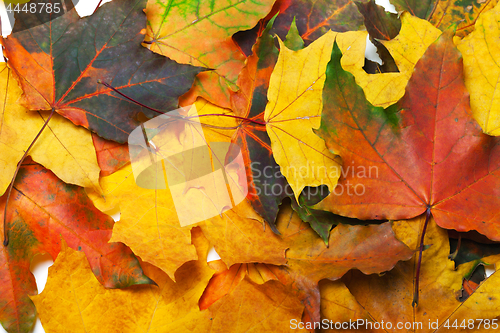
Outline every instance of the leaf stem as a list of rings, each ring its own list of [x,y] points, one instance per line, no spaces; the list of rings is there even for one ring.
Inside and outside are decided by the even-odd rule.
[[[424,239],[426,231],[427,226],[430,219],[431,213],[430,206],[428,206],[426,210],[426,219],[423,228],[421,236],[419,251],[419,260],[418,258],[416,273],[415,282],[414,299],[413,297],[412,307],[416,307],[418,306],[419,294],[419,278],[422,259],[424,244]]]
[[[244,117],[237,116],[233,115],[221,114],[205,114],[201,115],[188,117],[185,117],[188,119],[196,117],[215,116],[221,116],[233,118],[242,120],[265,126],[266,124],[267,123],[256,120]]]
[[[93,13],[92,12],[92,16],[97,10],[100,6],[103,0],[100,0],[95,9]]]
[[[129,100],[138,105],[153,111],[162,114],[164,114],[165,113],[161,111],[148,106],[141,103],[122,93],[118,90],[106,82],[104,82],[99,79],[97,82],[98,83],[103,85],[117,93],[121,96]]]
[[[158,113],[163,114],[165,113],[161,111],[148,106],[124,94],[106,82],[99,80],[98,79],[97,83],[101,84],[112,90],[127,99],[138,105]],[[221,114],[203,114],[205,115],[200,115],[185,117],[182,118],[186,119],[190,119],[198,117],[215,116],[224,117],[228,117],[238,119],[245,121],[251,122],[256,124],[265,126],[267,124],[264,122],[248,118],[233,115]]]
[[[14,183],[21,165],[27,156],[30,150],[34,145],[37,140],[40,136],[43,131],[48,124],[55,112],[55,108],[53,107],[49,116],[42,127],[25,152],[18,164],[8,189],[7,192],[7,196],[4,209],[4,218],[3,222],[4,232],[4,236],[3,245],[6,247],[9,243],[8,225],[7,218],[7,213],[8,205],[12,190]]]

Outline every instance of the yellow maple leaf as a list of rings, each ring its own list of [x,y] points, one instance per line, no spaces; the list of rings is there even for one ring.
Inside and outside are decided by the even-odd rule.
[[[441,31],[425,20],[413,16],[407,12],[404,12],[401,17],[402,26],[399,35],[389,41],[380,41],[389,51],[399,69],[399,73],[389,73],[367,74],[363,68],[364,64],[364,44],[362,49],[363,57],[352,58],[346,63],[343,59],[348,57],[341,48],[343,54],[342,61],[342,66],[345,70],[350,72],[355,76],[357,84],[362,87],[367,100],[375,106],[386,107],[395,103],[404,95],[406,86],[413,72],[413,68],[429,46],[440,36]]]
[[[28,154],[36,161],[54,172],[59,178],[68,183],[91,188],[100,193],[99,180],[100,169],[98,165],[95,150],[90,132],[84,128],[75,125],[61,116],[54,114],[52,118]],[[17,164],[49,116],[50,112],[31,112],[19,104],[18,100],[22,95],[22,91],[7,65],[3,62],[0,66],[0,108],[1,112],[0,123],[0,170],[0,193],[4,193],[11,181],[15,171]]]
[[[324,141],[314,133],[314,129],[319,128],[321,122],[322,98],[326,66],[330,58],[332,46],[335,39],[346,55],[343,59],[348,59],[352,56],[361,57],[360,49],[364,47],[363,32],[336,33],[330,31],[304,49],[296,51],[289,50],[280,40],[281,50],[277,62],[270,79],[268,94],[268,103],[266,107],[264,116],[267,132],[271,140],[273,155],[280,168],[282,173],[287,179],[297,199],[305,186],[317,186],[326,184],[332,192],[341,173],[338,157],[330,152],[326,146]]]
[[[237,119],[223,115],[232,115],[232,111],[223,109],[200,99],[189,112],[196,109],[196,115],[188,116],[191,120],[199,119],[198,123],[181,122],[180,124],[170,123],[166,128],[160,120],[158,127],[150,126],[144,130],[154,133],[155,156],[163,160],[156,164],[158,168],[148,169],[150,164],[148,154],[144,154],[145,159],[138,159],[139,165],[129,165],[108,176],[101,178],[102,199],[91,192],[89,195],[99,209],[106,212],[118,206],[121,213],[120,220],[114,226],[112,240],[125,243],[142,259],[160,268],[173,279],[175,271],[185,262],[196,259],[196,254],[190,240],[190,231],[193,226],[199,225],[224,261],[230,265],[237,262],[245,263],[258,261],[276,264],[284,264],[286,245],[268,228],[264,228],[262,219],[252,208],[249,202],[230,185],[246,181],[243,167],[235,178],[228,176],[229,187],[234,205],[231,209],[223,195],[217,200],[214,195],[220,195],[223,189],[218,187],[213,193],[206,189],[210,187],[210,180],[193,179],[190,186],[186,186],[185,179],[179,180],[177,185],[172,183],[177,179],[165,175],[178,159],[182,162],[188,161],[187,165],[174,169],[197,175],[200,171],[199,159],[192,159],[193,154],[188,151],[180,154],[185,146],[179,142],[192,144],[195,140],[212,148],[218,143],[229,143],[238,126]],[[147,188],[138,185],[137,170],[152,170],[150,182],[154,186]],[[183,204],[179,207],[179,198],[183,199]],[[200,128],[194,124],[202,124],[201,134]],[[218,162],[214,158],[212,168]]]
[[[387,324],[384,326],[388,332],[399,332],[402,327],[397,328],[397,323],[408,324],[407,328],[415,329],[416,332],[443,332],[450,331],[445,326],[448,321],[449,328],[456,319],[459,324],[465,319],[465,326],[469,324],[468,320],[472,319],[474,323],[473,328],[479,329],[477,319],[486,319],[490,320],[500,315],[500,310],[487,297],[497,297],[498,271],[493,274],[474,291],[470,297],[461,303],[457,298],[457,294],[461,290],[463,277],[475,266],[473,262],[462,264],[456,270],[454,262],[448,258],[450,251],[447,231],[439,228],[431,218],[425,236],[425,244],[429,246],[423,252],[420,274],[419,302],[417,307],[412,307],[412,303],[414,288],[414,279],[418,255],[410,261],[398,263],[394,269],[383,276],[365,276],[357,272],[344,277],[344,281],[351,292],[359,303],[378,324],[379,329],[383,320]],[[416,248],[425,217],[418,217],[412,220],[398,221],[394,222],[393,228],[397,236],[411,248]],[[371,328],[365,322],[360,329]],[[391,323],[392,327],[388,328],[387,323]],[[439,306],[435,306],[438,299]]]
[[[93,193],[89,193],[89,197],[93,200],[97,208],[105,212],[117,207],[120,212],[120,220],[114,226],[111,241],[124,243],[130,247],[135,254],[145,261],[157,266],[173,278],[176,270],[185,262],[197,259],[196,252],[190,241],[190,228],[181,226],[178,220],[171,195],[169,189],[144,189],[136,184],[130,164],[111,175],[101,178],[101,184],[104,198],[98,198]]]
[[[49,332],[196,332],[206,332],[210,327],[210,311],[199,311],[198,300],[214,271],[207,266],[206,261],[209,245],[201,232],[198,230],[193,232],[193,242],[196,246],[200,259],[187,263],[176,273],[177,283],[156,267],[142,263],[145,273],[156,282],[158,286],[136,286],[124,290],[104,288],[94,276],[84,254],[64,245],[53,266],[49,267],[49,276],[43,293],[32,297],[45,330]]]
[[[474,117],[485,133],[496,136],[500,135],[500,45],[498,41],[500,37],[500,28],[499,24],[500,16],[500,4],[497,4],[493,9],[481,14],[475,24],[475,31],[460,41],[457,46],[463,56],[464,66],[465,83],[470,95],[470,100],[472,112]]]
[[[227,332],[229,327],[231,332],[267,331],[278,332],[289,332],[289,320],[299,321],[304,309],[299,300],[291,295],[286,287],[277,281],[270,281],[261,285],[245,279],[229,294],[205,310],[199,310],[198,301],[214,272],[206,263],[209,244],[200,229],[196,228],[192,232],[193,243],[197,250],[199,259],[185,264],[175,273],[177,284],[164,273],[152,265],[143,264],[144,272],[156,282],[158,286],[137,286],[121,290],[104,288],[95,278],[83,253],[78,252],[64,246],[49,272],[47,283],[42,293],[31,297],[36,306],[44,328],[52,332],[118,332],[122,333],[149,332]]]
[[[367,311],[359,304],[349,290],[341,280],[332,281],[326,280],[322,280],[319,285],[321,300],[321,316],[325,321],[323,323],[324,332],[337,332],[342,329],[342,332],[356,332],[356,329],[349,330],[350,323],[360,320],[374,322]],[[364,330],[369,332],[372,330]]]

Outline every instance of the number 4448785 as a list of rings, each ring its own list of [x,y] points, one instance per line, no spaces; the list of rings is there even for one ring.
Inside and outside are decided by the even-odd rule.
[[[6,8],[6,12],[18,12],[16,13],[22,12],[35,14],[36,13],[41,13],[45,12],[50,14],[53,13],[58,14],[61,10],[60,3],[25,3],[24,5],[16,4],[14,8],[12,8],[12,4],[9,4]]]
[[[448,329],[468,328],[469,329],[478,329],[482,328],[487,330],[490,329],[495,330],[499,328],[498,319],[471,319],[465,320],[465,319],[460,322],[456,319],[452,322],[449,319],[444,322],[443,326]]]

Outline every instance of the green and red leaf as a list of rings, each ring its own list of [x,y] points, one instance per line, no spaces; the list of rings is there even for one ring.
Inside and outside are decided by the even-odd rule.
[[[346,172],[339,182],[339,187],[344,189],[343,193],[331,195],[317,205],[338,214],[363,219],[408,219],[422,214],[429,208],[439,227],[461,231],[475,230],[494,240],[500,240],[500,220],[496,211],[500,204],[500,139],[484,134],[472,116],[469,103],[469,96],[463,82],[463,68],[460,54],[453,44],[450,30],[432,44],[417,64],[414,73],[407,86],[405,95],[398,103],[387,108],[374,107],[367,102],[361,88],[356,84],[353,76],[340,67],[340,50],[335,46],[327,71],[327,80],[325,85],[323,117],[319,135],[324,138],[330,150],[337,152],[341,155],[345,166],[352,168],[354,172]],[[356,190],[363,195],[353,195]]]
[[[167,0],[149,0],[145,11],[147,16],[148,22],[144,45],[154,52],[168,57],[179,62],[213,69],[213,71],[199,74],[191,91],[182,98],[182,104],[186,106],[195,102],[196,98],[200,96],[214,104],[226,108],[230,108],[230,91],[237,89],[236,84],[238,76],[244,65],[245,56],[231,38],[234,33],[251,28],[272,8],[274,0],[232,0],[184,1],[174,2]]]

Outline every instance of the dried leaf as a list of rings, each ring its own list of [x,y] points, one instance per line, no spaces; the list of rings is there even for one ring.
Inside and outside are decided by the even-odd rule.
[[[88,263],[83,255],[66,247],[57,258],[53,266],[49,268],[49,275],[45,289],[41,294],[31,298],[37,307],[44,329],[53,332],[138,332],[142,331],[157,332],[207,332],[211,325],[211,317],[209,311],[199,311],[197,302],[213,272],[205,263],[209,245],[199,230],[193,230],[193,242],[196,246],[200,259],[186,263],[176,272],[177,284],[163,272],[150,264],[144,264],[145,272],[157,281],[158,286],[139,286],[122,290],[113,290],[102,288],[91,272]]]
[[[420,274],[420,295],[418,307],[412,308],[412,302],[414,286],[413,282],[416,266],[416,259],[406,262],[399,262],[394,269],[383,276],[367,276],[357,273],[344,277],[347,286],[361,306],[374,318],[379,322],[392,322],[393,328],[386,331],[393,332],[399,332],[395,323],[411,323],[413,329],[419,332],[442,332],[450,330],[443,326],[448,319],[449,328],[457,318],[459,326],[463,320],[476,319],[492,319],[500,314],[497,310],[493,310],[489,302],[481,295],[486,291],[493,296],[497,292],[490,293],[492,287],[496,282],[497,278],[495,273],[474,292],[469,299],[462,303],[457,298],[457,293],[461,288],[463,278],[472,267],[472,263],[459,266],[456,271],[452,261],[448,259],[449,247],[446,231],[438,227],[431,219],[429,223],[425,237],[425,244],[430,245],[423,253],[422,264]],[[420,231],[425,219],[421,217],[412,220],[394,222],[394,230],[397,236],[410,247],[416,247]],[[436,306],[436,300],[439,300],[439,306]],[[366,328],[366,324],[359,329]],[[473,327],[478,328],[477,324]]]
[[[355,76],[357,84],[362,87],[368,101],[376,106],[386,107],[395,103],[403,97],[406,86],[413,72],[415,65],[424,53],[430,44],[438,38],[441,32],[426,21],[412,16],[408,13],[403,13],[401,17],[401,22],[402,26],[399,35],[395,38],[389,41],[380,41],[388,50],[394,60],[399,72],[395,72],[375,74],[367,74],[363,68],[364,64],[364,56],[365,44],[357,51],[360,55],[342,58],[342,68],[350,72]]]
[[[133,171],[130,165],[109,176],[101,178],[104,199],[91,195],[99,210],[108,211],[118,206],[121,213],[120,221],[115,224],[112,240],[125,243],[144,260],[160,268],[173,279],[175,271],[185,262],[197,259],[189,240],[191,227],[199,225],[227,264],[258,261],[279,264],[285,263],[284,252],[286,247],[276,235],[264,227],[261,219],[246,200],[235,202],[236,206],[230,210],[224,210],[207,218],[202,218],[195,224],[181,224],[181,215],[198,216],[204,205],[211,206],[216,197],[195,196],[188,200],[189,207],[179,208],[173,200],[172,184],[168,185],[163,175],[166,167],[160,163],[152,175],[151,183],[159,185],[153,188],[144,188],[138,185]],[[205,144],[210,145],[219,142],[230,142],[237,126],[237,119],[224,116],[223,110],[230,116],[229,110],[224,110],[200,99],[195,105],[198,119],[202,121]],[[189,143],[201,139],[196,127],[188,122],[170,123],[153,138],[158,156],[163,158],[167,157],[184,143]],[[175,195],[197,195],[192,191]],[[199,165],[187,166],[196,171]]]
[[[78,253],[67,248],[63,251],[49,271],[49,278],[45,289],[40,295],[31,297],[39,309],[41,319],[44,326],[58,332],[66,331],[70,325],[72,332],[135,332],[139,331],[168,332],[222,332],[231,324],[233,332],[264,331],[289,332],[289,319],[299,320],[303,310],[303,305],[287,291],[286,287],[276,281],[260,285],[247,280],[241,281],[232,292],[206,310],[198,310],[198,299],[213,272],[206,264],[206,257],[209,247],[200,230],[193,229],[193,243],[197,248],[199,260],[184,264],[176,273],[177,283],[173,282],[162,272],[150,265],[145,265],[146,272],[158,281],[158,286],[138,287],[121,290],[105,290],[94,278],[84,257]]]
[[[287,263],[287,270],[293,280],[292,284],[299,294],[304,295],[302,299],[313,320],[318,321],[320,301],[318,286],[319,281],[323,279],[335,280],[340,278],[351,269],[356,268],[367,274],[380,273],[392,269],[399,260],[407,260],[412,257],[413,252],[397,239],[393,233],[389,222],[378,225],[360,226],[339,225],[330,232],[330,247],[326,246],[322,239],[318,238],[313,230],[305,225],[291,209],[283,210],[278,227],[289,247],[286,253]]]
[[[330,32],[319,39],[303,50],[295,51],[288,50],[281,42],[281,49],[278,61],[271,77],[268,95],[269,102],[266,107],[264,118],[266,122],[267,133],[271,139],[272,147],[275,159],[280,166],[281,172],[287,179],[297,199],[305,186],[312,186],[327,185],[332,191],[341,173],[338,160],[335,155],[329,152],[324,143],[313,131],[319,127],[322,104],[322,98],[321,94],[325,78],[325,70],[328,59],[328,54],[335,37],[342,41],[342,46],[345,51],[358,41],[358,33],[339,34]]]
[[[111,175],[101,178],[101,183],[104,199],[97,197],[91,192],[90,197],[101,211],[109,211],[118,207],[120,214],[120,220],[114,225],[112,241],[121,242],[129,246],[141,259],[158,267],[168,274],[170,278],[174,279],[174,273],[181,265],[188,261],[197,259],[195,248],[191,245],[190,236],[190,228],[183,228],[179,223],[172,198],[168,189],[146,189],[139,187],[136,183],[130,164]]]
[[[494,240],[500,239],[496,210],[500,202],[499,185],[500,160],[498,156],[498,140],[483,134],[470,112],[468,95],[462,80],[462,62],[448,32],[432,44],[417,64],[414,73],[407,86],[406,94],[398,104],[385,109],[374,107],[365,100],[362,90],[356,85],[352,76],[340,68],[340,51],[335,47],[327,71],[327,80],[324,93],[325,102],[322,125],[319,131],[331,151],[339,152],[345,165],[350,167],[334,193],[318,204],[319,208],[329,210],[337,214],[364,219],[399,219],[417,217],[429,208],[440,227],[462,231],[475,230]]]
[[[137,100],[147,102],[148,106],[166,112],[177,108],[179,96],[190,89],[195,76],[203,69],[186,65],[180,65],[169,59],[152,53],[141,46],[146,20],[143,10],[146,0],[118,0],[102,5],[93,16],[81,19],[74,9],[62,16],[43,25],[12,34],[2,41],[10,64],[24,92],[22,104],[30,110],[49,110],[53,108],[61,115],[71,120],[74,124],[84,126],[104,138],[123,143],[127,140],[129,133],[140,124],[136,117],[141,112],[148,117],[157,116],[155,112],[131,102],[104,86],[97,83],[99,79],[113,86],[121,92]]]
[[[95,150],[93,146],[90,132],[74,125],[62,117],[55,115],[28,154],[36,161],[52,171],[61,179],[67,183],[93,188],[96,192],[100,192],[98,177],[100,169],[97,162]],[[0,154],[2,158],[0,162],[0,193],[4,193],[12,180],[17,164],[49,116],[48,112],[31,112],[17,103],[18,98],[22,95],[22,91],[13,77],[10,69],[4,64],[0,64],[0,108],[2,112],[0,120]]]
[[[475,25],[475,31],[458,43],[457,46],[464,58],[464,62],[465,84],[471,96],[471,108],[474,116],[485,133],[492,135],[500,135],[500,101],[498,83],[500,80],[500,51],[498,40],[500,37],[500,28],[499,24],[500,16],[500,4],[494,8],[480,15]]]
[[[96,278],[107,288],[121,288],[137,284],[145,284],[154,283],[143,272],[136,258],[128,248],[120,243],[108,243],[113,225],[113,219],[97,210],[85,194],[83,188],[63,183],[53,173],[37,164],[31,163],[22,166],[15,183],[8,208],[9,245],[0,248],[0,301],[3,309],[0,315],[0,320],[6,329],[13,332],[30,332],[35,320],[35,309],[28,295],[33,295],[37,292],[34,277],[29,270],[31,260],[36,253],[49,253],[54,259],[61,249],[61,238],[73,248],[83,252],[89,261]],[[6,194],[0,200],[1,219],[3,222]]]
[[[268,13],[275,0],[241,1],[228,0],[204,2],[200,1],[171,4],[166,0],[149,0],[146,9],[146,13],[148,20],[147,32],[145,38],[146,46],[154,52],[168,57],[180,63],[190,64],[214,69],[214,72],[199,75],[196,82],[195,91],[183,105],[193,103],[198,95],[221,107],[230,107],[230,89],[236,90],[236,80],[244,64],[244,57],[231,39],[231,35],[240,30],[245,30],[254,26],[260,18]]]
[[[241,149],[246,168],[246,172],[248,184],[248,193],[247,197],[256,211],[264,218],[274,232],[278,232],[275,226],[276,218],[281,201],[293,191],[288,191],[286,180],[281,173],[271,150],[271,143],[264,125],[264,113],[267,102],[267,94],[270,78],[278,57],[279,52],[275,45],[275,41],[269,32],[275,20],[271,19],[252,49],[252,53],[247,59],[245,65],[238,78],[239,90],[231,94],[232,108],[238,116],[244,117],[253,121],[241,121],[235,134],[233,140]]]

